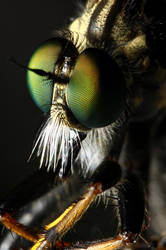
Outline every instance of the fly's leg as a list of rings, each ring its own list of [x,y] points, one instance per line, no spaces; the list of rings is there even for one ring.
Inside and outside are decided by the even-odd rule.
[[[133,246],[134,243],[136,243],[138,237],[141,237],[141,233],[143,228],[144,216],[145,207],[144,196],[144,189],[142,184],[139,179],[135,174],[131,174],[131,175],[127,177],[118,184],[117,183],[117,188],[119,191],[119,200],[118,198],[119,206],[120,233],[116,237],[103,240],[95,242],[88,242],[84,244],[79,244],[73,245],[73,249],[85,249],[92,250],[105,249],[103,250],[119,249],[119,247],[123,247],[128,249]]]
[[[126,170],[126,174],[134,171],[136,172],[145,188],[145,196],[146,204],[148,200],[146,212],[144,228],[149,229],[141,234],[150,241],[149,245],[152,245],[157,248],[157,244],[159,244],[161,237],[164,242],[162,234],[165,230],[166,221],[165,216],[166,212],[165,207],[165,183],[164,179],[165,173],[165,160],[166,144],[165,146],[166,139],[165,135],[166,121],[166,114],[163,110],[149,121],[140,122],[140,121],[131,123],[129,126],[127,138],[123,150],[121,160],[121,164],[125,166]],[[156,237],[157,233],[159,235]]]
[[[102,193],[104,190],[109,188],[114,185],[120,180],[121,176],[121,169],[119,165],[115,162],[105,161],[99,167],[93,176],[88,180],[82,180],[82,186],[80,191],[75,184],[75,193],[77,193],[77,196],[69,194],[64,194],[65,197],[70,195],[73,196],[70,200],[70,204],[73,204],[68,208],[53,222],[38,230],[34,230],[30,227],[17,222],[11,215],[11,207],[16,210],[24,205],[22,200],[18,193],[20,193],[20,187],[19,190],[15,190],[14,195],[10,197],[10,201],[5,201],[1,207],[0,214],[0,221],[9,229],[17,234],[34,243],[37,242],[33,249],[47,249],[50,245],[52,248],[52,242],[56,242],[59,247],[58,241],[80,218],[94,200],[98,194]],[[27,185],[26,180],[23,186],[22,184],[23,192],[25,191],[28,192],[27,187],[35,190],[35,179],[38,175],[34,175],[34,182],[31,176],[31,185]],[[52,199],[58,201],[58,197],[56,197],[57,189],[57,185],[53,190],[53,194]],[[73,203],[74,197],[78,197],[78,194],[83,196],[77,203]],[[35,247],[42,244],[47,246]],[[33,199],[37,199],[32,192]],[[60,189],[58,189],[58,196],[62,194],[59,193]],[[51,187],[47,187],[49,193]],[[39,198],[42,193],[42,189],[39,195]],[[26,198],[30,199],[29,197]]]
[[[78,202],[74,203],[70,206],[54,221],[45,227],[46,232],[42,239],[38,239],[40,240],[31,248],[31,250],[42,249],[52,249],[54,244],[57,240],[61,240],[61,239],[74,225],[82,216],[88,208],[94,201],[97,196],[106,190],[117,184],[117,183],[121,178],[121,169],[118,163],[108,160],[106,160],[99,166],[93,176],[88,180],[89,184],[86,191]]]
[[[43,238],[38,241],[30,250],[49,249],[70,249],[87,249],[91,250],[104,249],[116,249],[122,247],[135,243],[137,238],[141,234],[144,217],[145,206],[144,199],[144,189],[142,184],[136,176],[135,174],[132,174],[123,177],[121,174],[121,170],[120,166],[116,163],[111,161],[104,161],[99,167],[97,171],[92,178],[93,182],[89,186],[87,191],[77,203],[73,203],[70,207],[68,207],[62,215],[49,225],[45,226],[46,232]],[[119,208],[119,214],[121,226],[120,227],[120,233],[116,237],[105,240],[94,242],[87,242],[83,244],[78,243],[69,245],[67,247],[62,244],[60,247],[57,242],[68,232],[81,217],[95,199],[97,195],[109,188],[113,187],[112,186],[116,187],[119,192],[118,198]]]
[[[165,193],[166,187],[166,110],[162,111],[156,120],[153,132],[151,151],[151,167],[149,177],[149,198],[150,212],[152,219],[151,225],[152,223],[152,230],[151,234],[158,249],[166,249],[166,191]]]
[[[38,230],[36,231],[22,225],[13,220],[10,214],[1,213],[1,221],[9,228],[31,241],[35,243],[31,250],[42,249],[80,249],[78,248],[87,249],[91,249],[95,250],[103,248],[108,249],[116,249],[134,242],[141,231],[144,218],[144,200],[143,187],[140,183],[138,178],[133,174],[125,176],[121,171],[119,164],[113,161],[105,160],[98,168],[92,177],[84,183],[85,188],[81,199],[71,205],[53,222],[45,226],[43,230]],[[119,206],[119,215],[121,224],[120,228],[121,228],[119,235],[113,238],[96,242],[87,242],[84,244],[74,244],[63,242],[61,242],[62,238],[81,217],[99,194],[113,186],[116,187],[119,192],[118,198]]]

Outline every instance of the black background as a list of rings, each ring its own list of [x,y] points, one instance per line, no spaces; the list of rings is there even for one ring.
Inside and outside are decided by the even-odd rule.
[[[27,65],[29,59],[34,49],[39,43],[52,37],[53,31],[57,29],[60,29],[67,25],[71,17],[77,13],[77,1],[65,0],[53,0],[43,1],[39,0],[31,1],[11,1],[7,0],[1,7],[1,30],[0,34],[1,50],[1,78],[0,82],[1,94],[1,137],[1,154],[0,177],[0,197],[2,197],[19,182],[30,172],[32,172],[32,166],[27,164],[27,160],[31,152],[36,133],[40,127],[43,114],[36,106],[31,99],[27,90],[26,79],[26,72],[9,61],[9,57],[14,57],[17,61],[22,63],[23,65]]]

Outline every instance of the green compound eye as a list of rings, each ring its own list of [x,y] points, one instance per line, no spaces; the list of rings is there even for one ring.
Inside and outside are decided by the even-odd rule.
[[[125,100],[124,81],[123,76],[117,64],[104,52],[98,49],[91,48],[85,50],[78,58],[69,83],[67,89],[67,99],[68,105],[76,119],[87,128],[94,128],[107,126],[116,120],[124,109],[124,98]]]
[[[48,73],[54,73],[55,67],[56,62],[63,49],[67,43],[68,41],[64,39],[60,38],[54,38],[47,41],[40,45],[36,51],[33,54],[29,62],[28,68],[42,70]],[[27,77],[28,87],[31,95],[34,101],[37,105],[42,111],[46,112],[49,110],[52,99],[53,85],[53,80],[48,78],[47,76],[42,76],[35,73],[29,70],[28,69]]]

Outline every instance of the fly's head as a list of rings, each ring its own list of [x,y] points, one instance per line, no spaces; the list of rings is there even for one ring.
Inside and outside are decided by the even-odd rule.
[[[47,41],[39,46],[32,56],[29,63],[27,76],[29,89],[33,99],[42,111],[47,112],[49,116],[40,133],[34,148],[38,147],[37,154],[41,156],[41,165],[47,165],[48,168],[53,167],[56,169],[59,162],[61,162],[59,171],[63,174],[67,163],[69,162],[72,168],[74,155],[77,147],[81,148],[81,138],[88,134],[90,131],[97,131],[100,129],[107,128],[121,117],[125,108],[125,85],[123,76],[116,62],[108,55],[103,50],[95,48],[88,48],[79,53],[76,47],[72,42],[65,38],[56,37]],[[110,135],[105,136],[110,139]],[[94,134],[91,132],[91,138]],[[99,140],[99,135],[96,139]]]
[[[149,40],[149,32],[146,28],[150,22],[147,14],[144,10],[144,1],[134,2],[129,0],[126,2],[108,0],[107,4],[103,1],[88,1],[84,11],[81,16],[74,20],[68,29],[68,33],[54,38],[47,41],[40,46],[33,55],[29,63],[28,80],[29,87],[32,97],[36,103],[43,111],[48,113],[49,116],[40,133],[34,149],[38,146],[37,154],[41,156],[41,165],[45,165],[53,168],[63,175],[68,164],[72,167],[79,151],[80,158],[86,160],[81,163],[87,166],[92,164],[97,166],[110,151],[110,143],[112,148],[119,134],[121,135],[126,119],[126,114],[135,119],[143,119],[153,115],[165,104],[164,87],[166,90],[165,76],[166,78],[166,72],[152,55]],[[85,136],[86,140],[82,141]]]

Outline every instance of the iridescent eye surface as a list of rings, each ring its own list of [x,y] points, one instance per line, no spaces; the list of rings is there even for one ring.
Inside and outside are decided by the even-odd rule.
[[[64,50],[65,47],[67,47],[69,42],[65,39],[61,38],[55,38],[48,40],[39,46],[33,54],[29,62],[28,68],[35,69],[39,69],[45,71],[45,72],[54,74],[55,69],[55,65],[59,57]],[[46,112],[49,110],[52,99],[53,84],[53,80],[46,76],[41,76],[29,70],[28,71],[27,76],[28,86],[31,95],[34,101],[37,105],[42,111]]]
[[[125,94],[124,89],[124,81],[123,76],[117,64],[104,52],[98,49],[91,48],[86,50],[80,54],[75,65],[70,81],[67,88],[67,99],[68,105],[74,115],[81,124],[88,128],[92,128],[103,127],[113,122],[118,118],[120,114],[124,109],[124,98]]]

